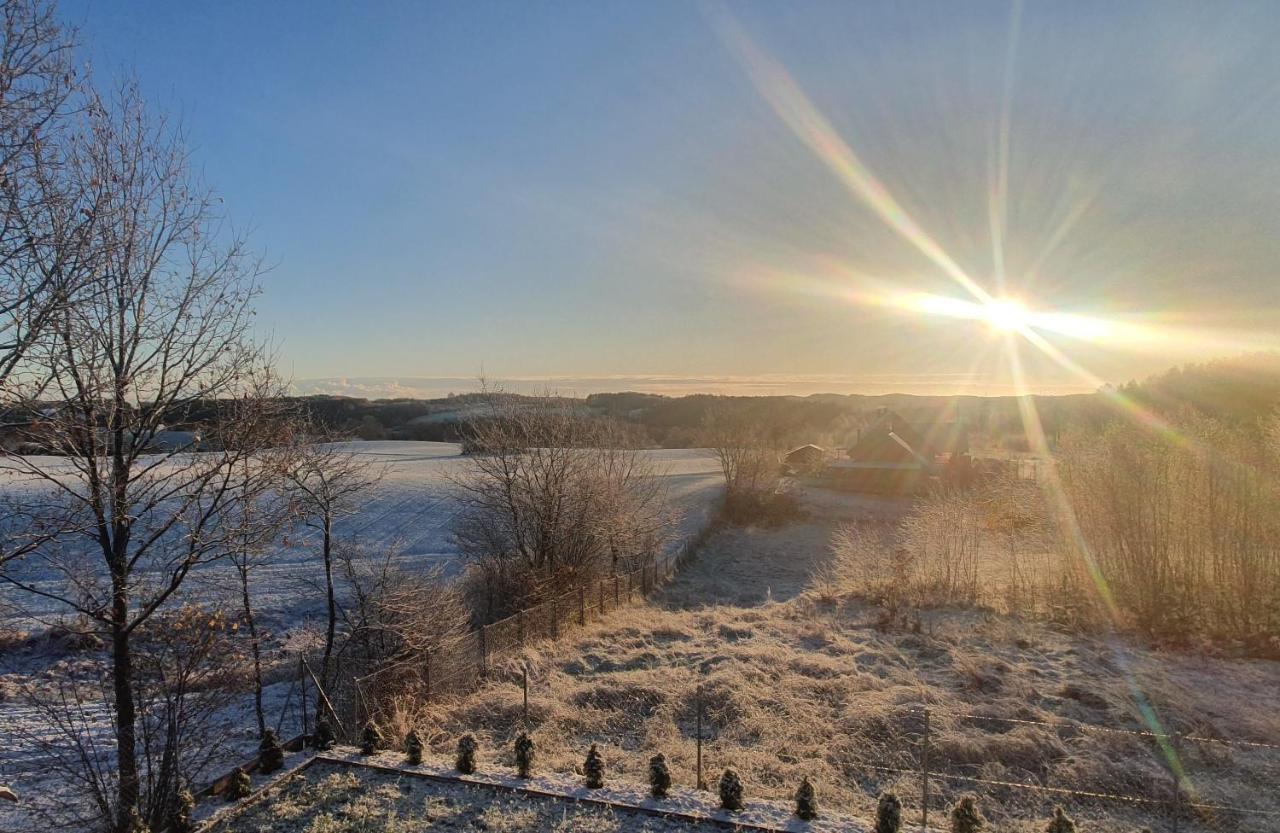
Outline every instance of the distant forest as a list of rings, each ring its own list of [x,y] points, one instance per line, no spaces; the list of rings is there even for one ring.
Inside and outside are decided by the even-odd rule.
[[[584,409],[634,425],[637,445],[673,448],[697,446],[704,417],[712,407],[741,409],[769,425],[789,442],[838,446],[850,445],[859,429],[875,419],[880,409],[890,409],[910,421],[959,420],[967,425],[977,444],[1019,451],[1023,433],[1017,397],[826,394],[740,397],[697,394],[675,397],[622,391],[564,400],[565,407]],[[1245,426],[1259,425],[1280,411],[1280,352],[1253,354],[1178,367],[1148,379],[1095,393],[1033,397],[1046,434],[1053,443],[1069,428],[1096,428],[1121,413],[1120,399],[1160,413],[1175,416],[1189,411]],[[482,412],[485,400],[481,394],[462,394],[434,400],[392,399],[373,400],[318,395],[300,399],[320,421],[364,439],[457,441],[467,421]]]

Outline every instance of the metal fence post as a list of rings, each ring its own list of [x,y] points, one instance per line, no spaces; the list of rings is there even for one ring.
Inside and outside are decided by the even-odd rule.
[[[930,711],[926,708],[922,710],[924,720],[920,760],[922,783],[922,830],[928,831],[929,789],[929,756],[931,736]]]
[[[487,676],[487,625],[482,625],[479,631],[479,649],[480,671],[481,676]]]
[[[580,627],[584,627],[586,623],[585,610],[585,586],[579,586],[579,623]]]
[[[598,595],[599,614],[602,618],[605,613],[605,593],[604,584],[602,581],[597,583]]]
[[[526,730],[528,729],[528,667],[526,663],[522,668],[523,705],[523,723]]]

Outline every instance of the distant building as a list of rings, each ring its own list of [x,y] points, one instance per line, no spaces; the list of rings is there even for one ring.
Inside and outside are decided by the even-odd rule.
[[[892,411],[884,410],[871,426],[862,430],[844,458],[832,460],[824,469],[824,478],[829,486],[846,490],[884,494],[912,494],[920,491],[931,482],[966,477],[969,470],[969,444],[967,430],[957,421],[939,420],[927,423],[910,423]]]
[[[821,447],[813,444],[806,444],[790,451],[784,457],[784,464],[787,471],[792,474],[815,473],[820,471],[827,457],[827,451]]]

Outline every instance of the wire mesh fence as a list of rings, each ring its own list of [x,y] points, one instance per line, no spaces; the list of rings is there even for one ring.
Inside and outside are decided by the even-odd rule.
[[[442,642],[418,655],[372,671],[353,663],[336,666],[325,689],[329,703],[317,702],[318,707],[331,712],[335,726],[343,738],[354,741],[366,721],[384,722],[396,705],[408,699],[427,704],[446,698],[464,695],[479,689],[495,666],[534,642],[558,638],[652,594],[687,562],[700,541],[696,538],[675,551],[635,558],[633,569],[606,574],[507,617]]]

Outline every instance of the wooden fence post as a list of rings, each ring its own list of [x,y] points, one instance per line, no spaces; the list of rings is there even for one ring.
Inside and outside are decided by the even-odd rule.
[[[931,736],[930,713],[926,707],[923,711],[924,720],[920,761],[922,782],[922,827],[923,831],[928,831],[929,787],[929,752]]]
[[[602,617],[605,613],[605,590],[603,580],[597,583],[598,594],[599,616]]]
[[[580,627],[584,627],[586,623],[585,610],[585,587],[580,585],[579,590],[579,623]]]
[[[302,733],[305,745],[308,735],[308,712],[306,692],[306,681],[304,660],[300,654],[299,659],[299,680],[301,692],[301,717]]]

